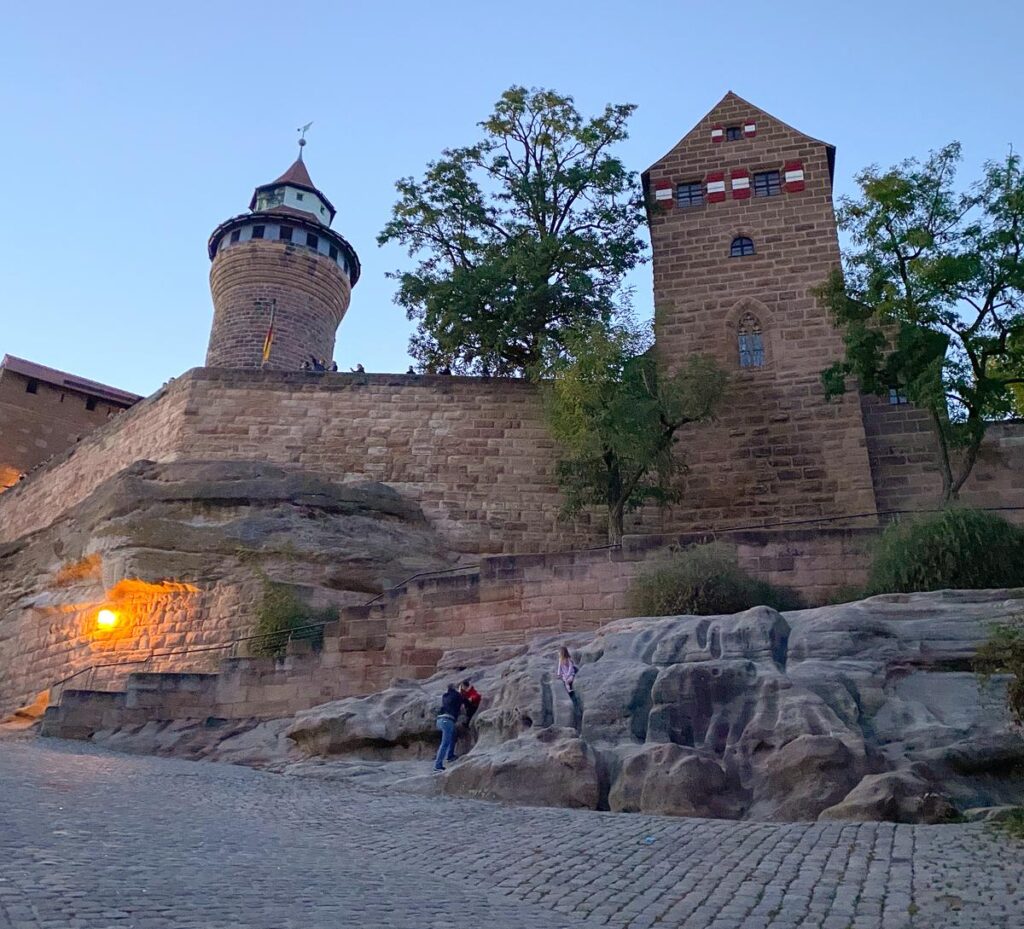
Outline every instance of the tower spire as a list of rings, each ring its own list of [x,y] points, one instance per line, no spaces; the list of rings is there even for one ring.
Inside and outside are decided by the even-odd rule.
[[[300,133],[300,137],[298,141],[299,151],[298,160],[303,160],[303,148],[307,143],[305,137],[306,132],[308,131],[313,124],[313,121],[310,122],[299,128],[296,131]]]

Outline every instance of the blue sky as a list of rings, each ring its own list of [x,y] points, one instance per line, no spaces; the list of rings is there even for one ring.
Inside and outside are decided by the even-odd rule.
[[[385,273],[410,262],[398,247],[378,248],[375,239],[390,211],[397,177],[418,173],[443,147],[470,142],[501,92],[513,82],[571,93],[587,114],[612,101],[639,105],[620,155],[630,167],[641,171],[666,151],[729,89],[837,149],[837,195],[851,190],[853,173],[870,162],[888,164],[959,138],[964,144],[966,178],[985,160],[1024,146],[1020,51],[1024,12],[1013,0],[753,3],[527,1],[508,3],[197,2],[150,4],[135,2],[8,4],[0,31],[0,173],[5,183],[5,221],[0,224],[0,353],[6,352],[146,394],[167,379],[203,362],[211,317],[205,239],[220,221],[245,209],[254,186],[277,177],[295,157],[296,126],[315,119],[305,157],[313,178],[339,208],[334,227],[354,243],[364,270],[339,333],[336,357],[343,370],[361,361],[369,371],[405,371],[409,328]],[[650,266],[636,276],[638,313],[650,314]]]

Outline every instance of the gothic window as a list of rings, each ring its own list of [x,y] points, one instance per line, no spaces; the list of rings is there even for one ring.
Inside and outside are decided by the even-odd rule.
[[[681,183],[677,185],[677,202],[680,207],[685,207],[701,205],[704,201],[703,192],[703,186],[701,182],[693,182],[691,183]]]
[[[748,312],[741,318],[738,328],[738,345],[740,366],[744,368],[763,367],[765,362],[763,337],[759,320],[752,314]]]
[[[742,128],[738,126],[731,126],[726,129],[726,141],[734,141],[742,139]]]
[[[754,193],[755,197],[764,197],[777,195],[781,193],[781,180],[779,171],[769,171],[754,174]]]
[[[731,257],[743,257],[755,254],[754,244],[751,238],[742,236],[738,236],[733,239],[731,243],[730,254]]]

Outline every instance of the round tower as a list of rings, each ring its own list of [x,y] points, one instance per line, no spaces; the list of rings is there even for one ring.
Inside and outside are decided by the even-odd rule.
[[[303,362],[332,361],[337,329],[349,305],[351,292],[361,272],[358,257],[349,243],[330,228],[336,211],[328,199],[312,182],[299,149],[299,157],[280,178],[256,188],[247,213],[235,216],[218,226],[209,239],[208,250],[212,264],[210,278],[214,316],[205,364],[209,367],[299,369]]]

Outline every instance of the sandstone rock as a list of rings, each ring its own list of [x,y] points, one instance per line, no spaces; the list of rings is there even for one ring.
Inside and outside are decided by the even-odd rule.
[[[721,765],[716,760],[675,744],[650,744],[631,752],[623,762],[609,794],[608,805],[611,811],[657,813],[672,815],[720,818],[738,818],[745,805],[737,784],[731,784]]]
[[[908,771],[893,771],[867,776],[839,803],[824,810],[818,818],[824,820],[885,821],[903,823],[940,823],[955,815],[956,810],[946,797],[936,792],[928,782]]]
[[[494,747],[476,751],[450,766],[443,778],[442,790],[446,793],[483,799],[517,802],[527,805],[556,806],[596,809],[600,798],[598,770],[593,751],[574,731],[555,727],[532,731]]]

